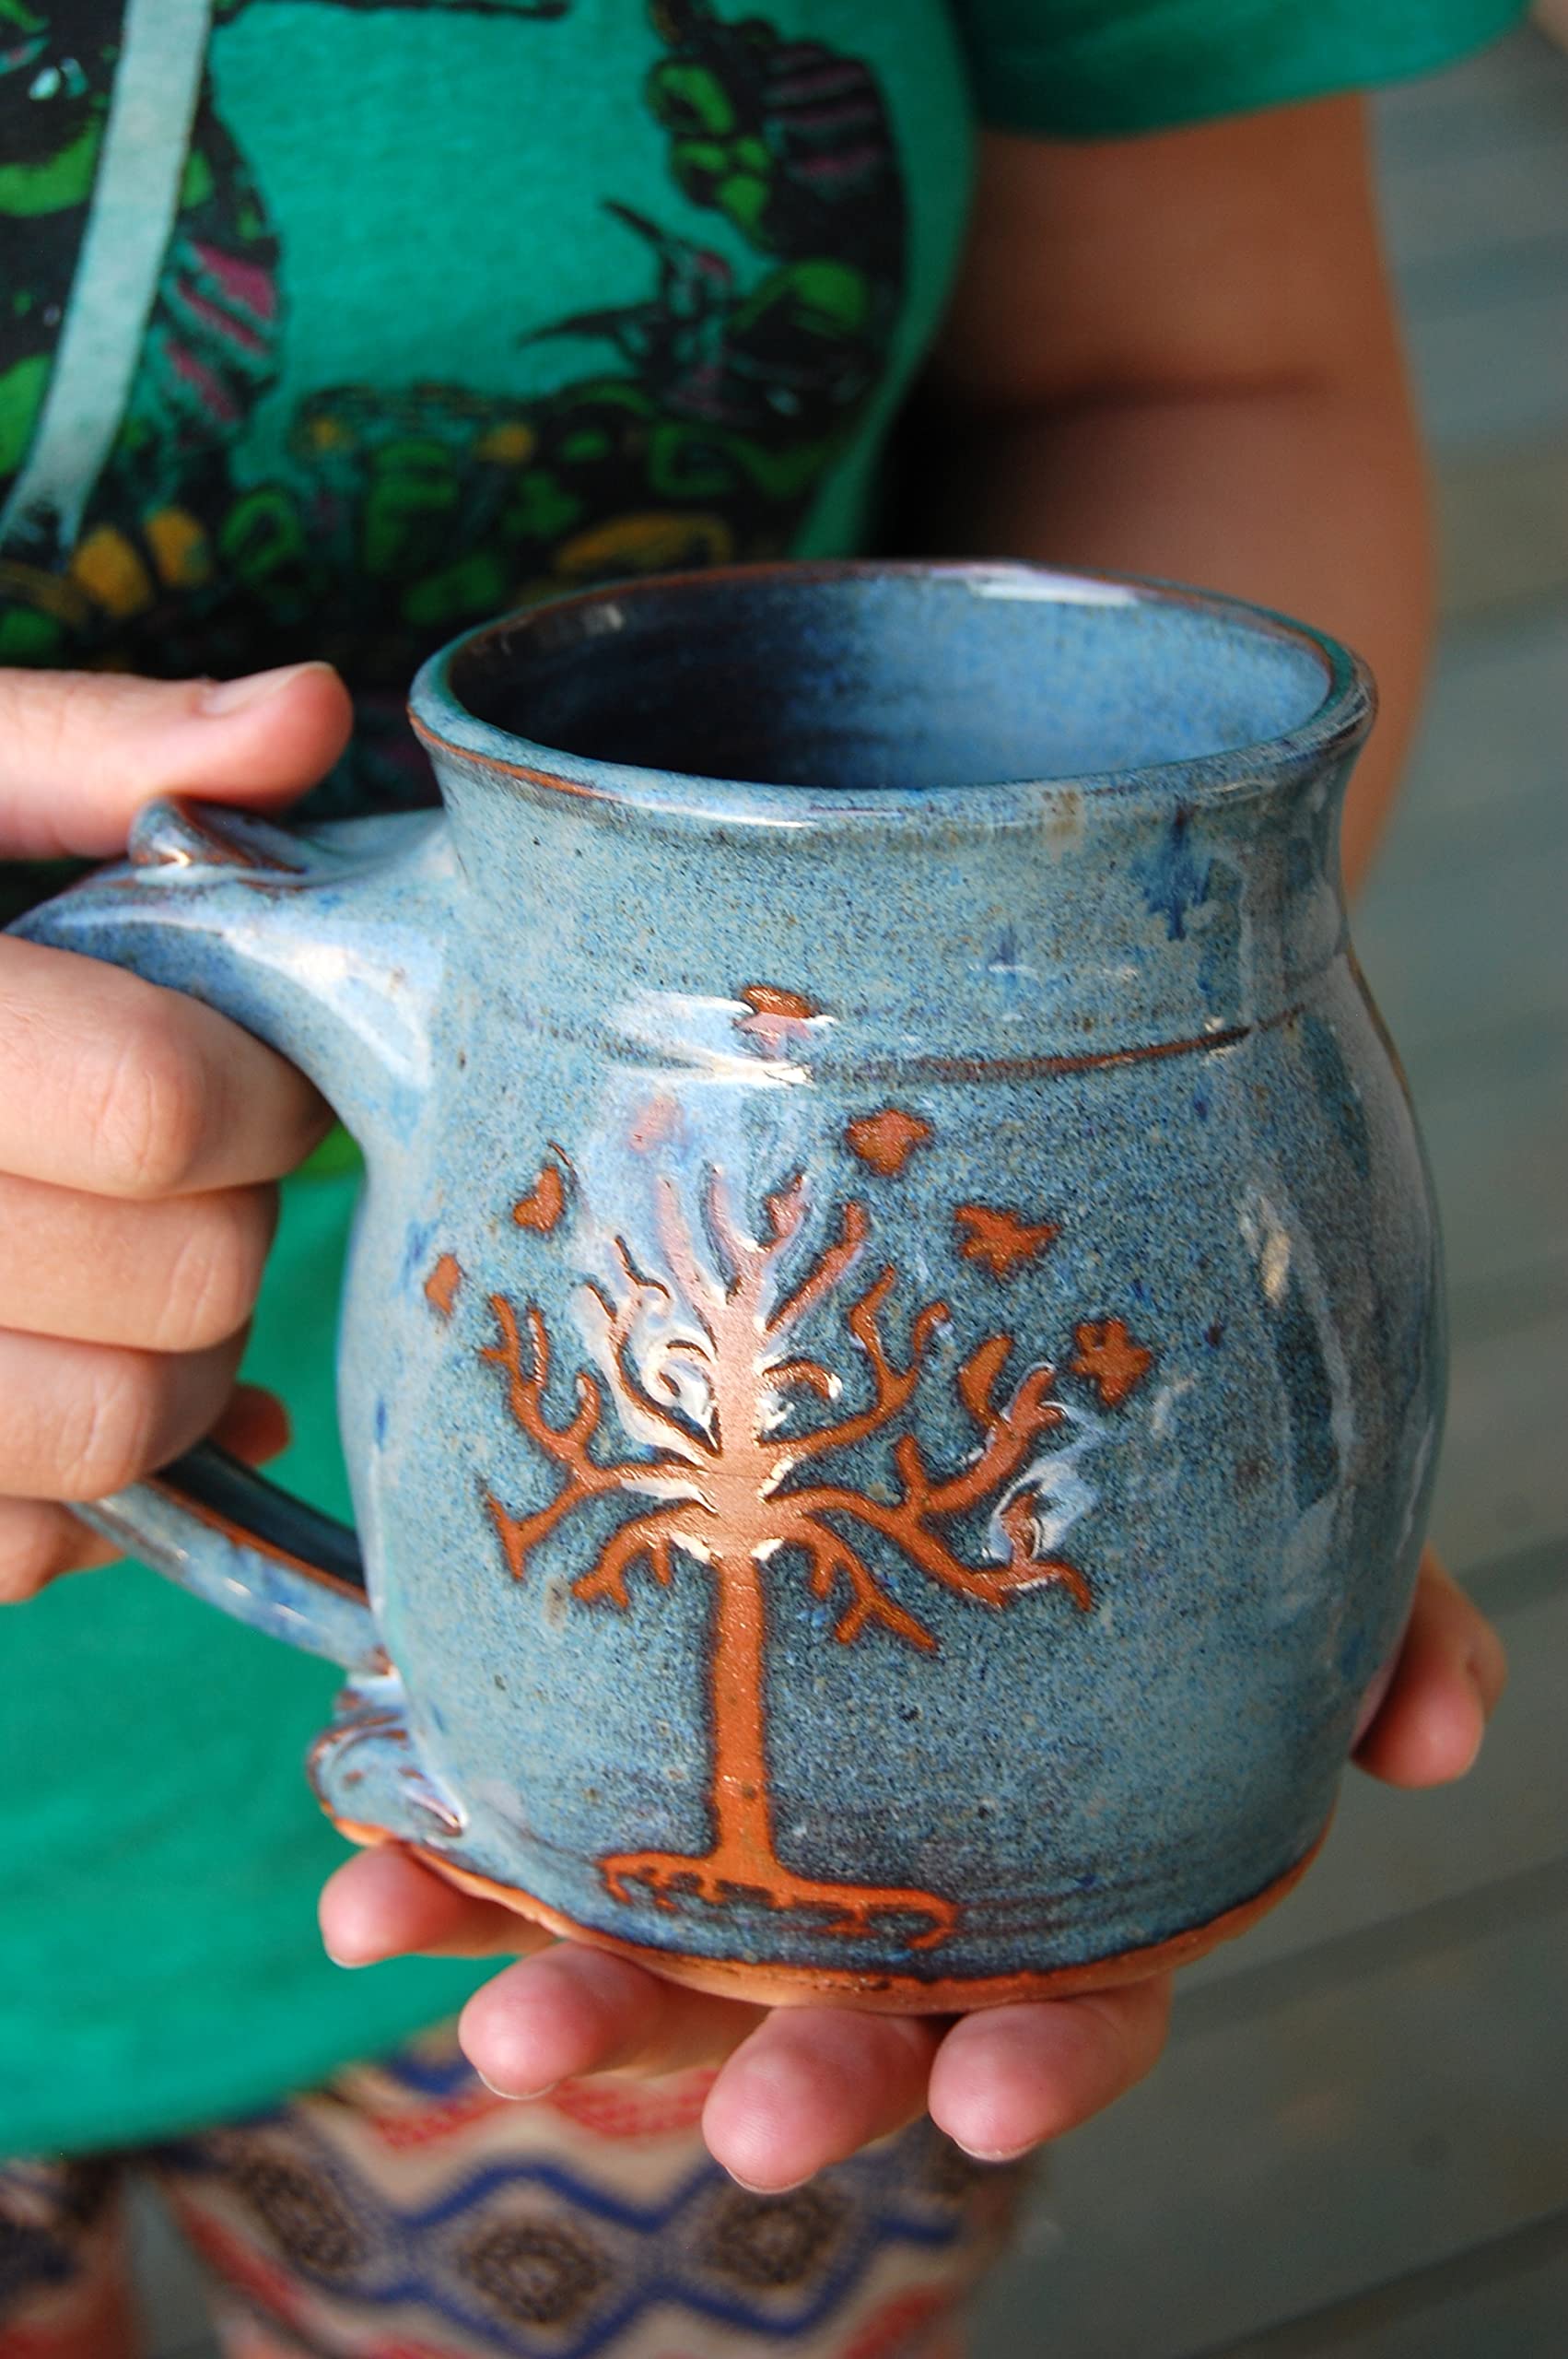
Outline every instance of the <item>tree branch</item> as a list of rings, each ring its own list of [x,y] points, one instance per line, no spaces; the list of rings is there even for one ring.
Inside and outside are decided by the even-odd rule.
[[[673,1551],[679,1547],[700,1559],[707,1554],[707,1540],[691,1527],[683,1509],[665,1509],[630,1520],[618,1527],[606,1541],[593,1567],[572,1583],[572,1594],[582,1602],[607,1601],[626,1611],[630,1604],[626,1578],[638,1561],[646,1557],[650,1574],[662,1586],[669,1587],[673,1578]]]
[[[525,1313],[532,1353],[532,1374],[526,1373],[522,1362],[522,1341],[515,1308],[506,1297],[493,1294],[488,1300],[501,1332],[502,1344],[482,1349],[480,1360],[502,1367],[507,1371],[509,1405],[515,1422],[545,1453],[559,1463],[574,1467],[586,1461],[587,1449],[600,1424],[603,1396],[595,1378],[580,1370],[574,1380],[579,1405],[576,1414],[565,1428],[550,1425],[544,1409],[544,1396],[549,1375],[550,1356],[547,1329],[537,1307],[530,1303]]]
[[[1037,1558],[1032,1554],[1036,1534],[1027,1491],[1005,1505],[1000,1519],[1011,1550],[1006,1562],[968,1566],[930,1526],[930,1521],[977,1508],[1005,1486],[1024,1467],[1038,1437],[1062,1422],[1063,1413],[1047,1396],[1056,1378],[1048,1366],[1029,1371],[1005,1409],[994,1403],[993,1391],[1012,1347],[1007,1336],[992,1336],[977,1348],[959,1371],[955,1386],[969,1413],[986,1428],[982,1446],[973,1463],[944,1482],[931,1479],[914,1435],[905,1434],[895,1445],[894,1461],[905,1495],[895,1502],[878,1501],[843,1485],[822,1485],[786,1494],[789,1505],[803,1520],[837,1512],[884,1535],[926,1575],[956,1592],[997,1607],[1021,1590],[1059,1581],[1083,1608],[1092,1602],[1082,1576],[1064,1560]],[[907,1372],[894,1368],[878,1341],[872,1354],[882,1385],[913,1391],[923,1338],[918,1322],[916,1351]],[[877,1290],[874,1286],[855,1309],[873,1337]],[[852,1420],[834,1434],[834,1446],[851,1437],[858,1421]]]
[[[972,1588],[989,1602],[1001,1602],[987,1592],[994,1583],[994,1568],[987,1568],[978,1574],[951,1555],[938,1537],[925,1530],[907,1502],[887,1503],[872,1499],[844,1485],[825,1485],[788,1495],[789,1504],[811,1519],[832,1513],[842,1514],[883,1535],[922,1570],[954,1589]]]
[[[806,1215],[806,1182],[804,1172],[796,1172],[785,1187],[765,1197],[765,1208],[768,1222],[768,1231],[766,1242],[770,1248],[782,1249],[798,1232]]]
[[[837,1581],[842,1578],[849,1587],[850,1600],[835,1627],[835,1638],[844,1645],[853,1644],[870,1625],[876,1624],[924,1652],[936,1651],[938,1643],[930,1632],[883,1589],[860,1555],[828,1526],[802,1518],[798,1528],[786,1534],[786,1545],[802,1548],[810,1561],[809,1585],[813,1595],[825,1602],[831,1598]]]
[[[873,1397],[869,1406],[833,1424],[818,1427],[779,1444],[780,1455],[790,1462],[799,1462],[855,1443],[881,1430],[909,1403],[918,1387],[922,1356],[935,1330],[950,1316],[946,1303],[937,1302],[924,1307],[914,1322],[908,1363],[900,1368],[888,1354],[878,1325],[879,1314],[897,1279],[895,1271],[888,1266],[848,1310],[846,1324],[872,1366]]]
[[[985,1435],[980,1452],[967,1467],[942,1482],[932,1482],[912,1436],[902,1439],[894,1452],[898,1470],[921,1514],[951,1515],[973,1508],[1006,1485],[1025,1463],[1038,1438],[1064,1423],[1064,1411],[1048,1398],[1056,1380],[1056,1370],[1047,1365],[1027,1371],[1005,1409],[990,1397],[1012,1348],[1012,1338],[1000,1334],[984,1341],[962,1366],[954,1382],[962,1401]]]
[[[714,1240],[729,1267],[724,1275],[725,1298],[731,1298],[743,1288],[749,1266],[759,1260],[758,1249],[742,1230],[731,1207],[722,1172],[714,1165],[708,1171],[704,1211]]]
[[[833,1402],[839,1389],[839,1379],[820,1363],[803,1358],[798,1358],[765,1369],[766,1388],[778,1393],[796,1386],[813,1391],[824,1401]]]
[[[661,1243],[672,1271],[695,1317],[701,1324],[710,1344],[714,1343],[713,1319],[723,1308],[724,1291],[697,1260],[694,1238],[680,1204],[673,1180],[668,1173],[661,1174],[656,1186],[657,1226]]]
[[[605,1321],[605,1348],[615,1385],[657,1430],[665,1448],[685,1463],[699,1467],[712,1449],[671,1407],[649,1390],[631,1351],[637,1329],[651,1305],[671,1303],[670,1290],[660,1282],[643,1277],[634,1267],[623,1239],[616,1238],[612,1243],[628,1293],[618,1305],[593,1281],[586,1288]],[[668,1357],[677,1343],[700,1350],[690,1339],[677,1338],[661,1349],[650,1351],[650,1359]]]
[[[763,1332],[769,1337],[793,1328],[820,1299],[831,1293],[858,1256],[869,1234],[870,1223],[863,1204],[852,1199],[842,1206],[839,1239],[824,1250],[816,1264],[797,1291],[770,1316]],[[779,1250],[791,1228],[773,1250]],[[770,1207],[779,1200],[769,1199]]]
[[[532,1372],[524,1366],[522,1333],[513,1304],[499,1294],[489,1298],[502,1341],[481,1351],[479,1357],[506,1370],[509,1410],[520,1429],[563,1471],[562,1485],[553,1499],[527,1516],[513,1516],[486,1487],[481,1496],[503,1545],[512,1579],[522,1579],[531,1553],[578,1505],[608,1492],[643,1489],[662,1474],[689,1473],[686,1461],[672,1467],[658,1460],[598,1464],[590,1454],[590,1445],[600,1426],[603,1395],[594,1377],[581,1370],[575,1379],[579,1407],[566,1426],[550,1423],[543,1401],[550,1369],[549,1340],[544,1319],[533,1304],[525,1312],[532,1361]]]

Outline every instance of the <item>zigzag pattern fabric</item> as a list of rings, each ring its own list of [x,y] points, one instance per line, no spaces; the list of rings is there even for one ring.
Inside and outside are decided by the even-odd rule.
[[[696,2128],[710,2076],[566,2083],[546,2099],[518,2105],[495,2097],[476,2081],[445,2032],[373,2067],[351,2068],[321,2091],[235,2125],[103,2165],[18,2165],[0,2171],[0,2359],[103,2359],[123,2265],[111,2218],[122,2177],[149,2173],[215,2282],[227,2349],[239,2359],[959,2359],[958,2306],[1005,2238],[1018,2177],[975,2165],[925,2123],[782,2197],[749,2195],[708,2159]]]

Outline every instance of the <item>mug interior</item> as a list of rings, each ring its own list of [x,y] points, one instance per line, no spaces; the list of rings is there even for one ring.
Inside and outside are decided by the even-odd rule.
[[[1323,708],[1335,684],[1329,653],[1311,634],[1249,609],[1184,593],[1022,568],[797,568],[684,576],[606,590],[514,616],[459,645],[449,661],[446,689],[474,720],[576,759],[713,780],[847,790],[977,786],[1131,771],[1258,746],[1298,730]]]

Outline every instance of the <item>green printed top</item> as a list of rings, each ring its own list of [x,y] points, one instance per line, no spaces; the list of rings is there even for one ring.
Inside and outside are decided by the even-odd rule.
[[[729,558],[847,551],[865,538],[886,430],[934,330],[961,238],[975,122],[1059,136],[1121,134],[1300,98],[1434,65],[1515,15],[1508,0],[0,0],[0,663],[225,674],[322,654],[341,664],[359,702],[355,745],[311,806],[336,813],[425,800],[429,781],[401,720],[401,693],[420,657],[454,630],[509,604],[611,575]],[[421,1961],[339,1975],[319,1952],[313,1896],[341,1848],[306,1794],[298,1757],[327,1710],[333,1673],[237,1627],[139,1569],[81,1576],[0,1622],[0,2154],[128,2142],[265,2102],[455,2006],[482,1969]],[[291,1402],[297,1438],[279,1472],[320,1505],[347,1512],[331,1406],[332,1309],[356,1175],[320,1166],[290,1185],[249,1366]],[[11,907],[41,888],[12,871]]]

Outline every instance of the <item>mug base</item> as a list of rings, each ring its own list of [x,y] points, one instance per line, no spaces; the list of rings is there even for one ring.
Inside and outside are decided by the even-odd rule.
[[[557,1936],[609,1952],[703,1993],[773,2007],[827,2002],[893,2013],[952,2014],[1022,2001],[1065,1998],[1126,1985],[1193,1964],[1216,1947],[1246,1931],[1293,1890],[1314,1862],[1328,1836],[1329,1821],[1298,1861],[1259,1892],[1215,1917],[1153,1944],[1058,1968],[979,1978],[923,1978],[872,1971],[709,1958],[627,1942],[582,1924],[522,1890],[475,1872],[426,1844],[406,1841],[402,1846],[464,1893],[505,1907]],[[369,1848],[398,1839],[383,1829],[352,1821],[329,1809],[327,1813],[345,1838]]]

